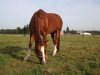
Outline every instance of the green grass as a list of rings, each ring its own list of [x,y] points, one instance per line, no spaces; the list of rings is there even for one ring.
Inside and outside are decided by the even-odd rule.
[[[56,56],[52,56],[53,48],[53,44],[51,39],[48,35],[48,59],[46,64],[44,65],[39,64],[39,61],[36,56],[34,52],[35,51],[32,51],[31,56],[31,60],[26,62],[22,62],[24,57],[25,57],[28,47],[29,40],[29,36],[13,35],[15,36],[9,35],[0,35],[0,75],[100,75],[100,36],[84,36],[86,37],[78,36],[70,36],[68,35],[67,37],[61,36],[61,42],[60,51]],[[34,44],[33,47],[34,49]]]

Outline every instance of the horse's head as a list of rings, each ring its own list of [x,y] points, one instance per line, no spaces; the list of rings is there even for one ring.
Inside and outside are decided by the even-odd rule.
[[[46,42],[48,41],[45,41],[41,42],[37,42],[35,46],[35,52],[40,61],[41,64],[45,64],[46,62],[46,57],[45,52]]]

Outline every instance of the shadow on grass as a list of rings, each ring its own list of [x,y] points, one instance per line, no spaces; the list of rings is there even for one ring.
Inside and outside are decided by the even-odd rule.
[[[8,46],[3,49],[0,49],[0,53],[3,54],[7,54],[11,56],[11,57],[19,60],[23,60],[24,56],[23,57],[23,52],[20,51],[26,50],[24,48],[16,46]]]

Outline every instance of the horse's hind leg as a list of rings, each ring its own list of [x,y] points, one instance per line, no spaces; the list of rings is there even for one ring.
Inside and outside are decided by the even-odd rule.
[[[34,41],[34,35],[32,34],[30,34],[30,40],[29,45],[29,49],[28,49],[26,57],[25,56],[24,61],[27,61],[29,59],[31,52],[32,45]]]
[[[53,56],[56,55],[57,49],[56,38],[56,33],[52,32],[54,33],[51,33],[52,41],[53,39],[54,47]]]
[[[54,33],[55,32],[51,33],[51,37],[53,41],[54,44],[55,46],[54,38]],[[55,48],[54,49],[53,56],[54,56],[56,52],[56,48],[54,45]]]
[[[51,37],[53,41],[54,44],[54,33],[51,33]]]
[[[60,48],[60,30],[58,30],[57,35],[57,52],[59,52]]]
[[[60,37],[59,30],[55,31],[57,32],[51,34],[52,40],[53,38],[54,47],[53,56],[57,54],[55,53],[59,51],[59,47],[60,39],[59,41]]]

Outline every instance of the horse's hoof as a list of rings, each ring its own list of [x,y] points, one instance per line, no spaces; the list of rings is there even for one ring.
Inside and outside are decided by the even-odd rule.
[[[43,65],[47,63],[45,62],[40,63],[43,64]]]
[[[42,64],[46,64],[46,60],[45,62],[43,61],[39,63]]]
[[[54,57],[56,54],[53,54]]]

